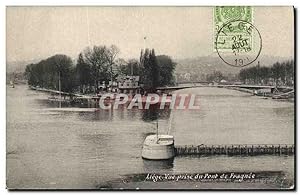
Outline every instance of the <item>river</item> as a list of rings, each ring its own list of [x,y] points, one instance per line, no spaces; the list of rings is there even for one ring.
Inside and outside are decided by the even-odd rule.
[[[142,144],[146,136],[157,131],[155,123],[152,119],[154,113],[137,110],[102,110],[96,113],[80,112],[61,112],[48,110],[55,105],[47,103],[48,94],[31,90],[26,85],[16,85],[15,88],[7,88],[7,184],[8,188],[27,189],[72,189],[92,189],[105,186],[117,188],[135,188],[140,185],[144,188],[164,188],[163,184],[143,183],[139,181],[128,181],[128,185],[122,183],[124,176],[152,173],[191,173],[222,172],[240,172],[279,171],[284,173],[284,178],[290,181],[294,179],[294,156],[276,156],[236,157],[221,156],[199,157],[191,156],[177,157],[171,162],[146,161],[141,158],[141,152]],[[171,133],[175,138],[175,145],[224,144],[294,144],[294,104],[290,102],[277,101],[270,99],[266,99],[229,89],[203,87],[204,88],[184,89],[179,92],[197,94],[200,98],[200,110],[173,110],[172,128]],[[267,183],[257,184],[222,183],[212,184],[206,183],[202,188],[256,188],[280,188],[278,184]],[[162,133],[166,131],[169,122],[170,110],[159,113],[159,131]],[[186,183],[182,183],[182,188],[187,188]],[[174,184],[166,187],[173,188]],[[181,188],[177,184],[176,188]]]

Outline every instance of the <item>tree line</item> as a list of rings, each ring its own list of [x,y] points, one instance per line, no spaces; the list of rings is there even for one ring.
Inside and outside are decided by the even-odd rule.
[[[42,87],[50,89],[58,89],[59,77],[61,78],[61,89],[64,91],[72,91],[75,84],[75,70],[73,66],[71,58],[65,55],[55,55],[39,62],[35,64],[30,64],[26,66],[25,73],[29,85]]]
[[[61,90],[67,92],[85,92],[87,88],[89,92],[96,92],[103,83],[107,86],[112,83],[109,81],[116,81],[119,76],[131,75],[134,76],[140,76],[140,83],[143,88],[148,91],[152,91],[159,86],[174,85],[175,81],[173,73],[176,65],[170,57],[165,55],[156,56],[154,49],[146,49],[141,51],[139,60],[135,59],[124,60],[124,59],[118,57],[120,51],[114,44],[108,47],[104,45],[88,47],[79,53],[77,60],[74,63],[69,56],[61,54],[52,56],[35,64],[30,64],[26,66],[25,73],[29,85],[58,90],[59,77],[61,80]]]
[[[267,67],[258,65],[256,66],[243,69],[239,72],[239,76],[240,80],[246,84],[250,84],[271,85],[278,85],[293,86],[294,84],[294,63],[293,59],[288,61],[282,62],[281,63],[277,62],[270,67]]]

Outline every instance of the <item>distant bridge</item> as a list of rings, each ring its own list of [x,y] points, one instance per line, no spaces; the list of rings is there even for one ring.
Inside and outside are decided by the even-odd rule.
[[[176,90],[184,89],[189,88],[207,87],[211,87],[228,88],[241,88],[253,90],[266,89],[270,89],[271,91],[271,93],[273,93],[275,89],[280,90],[293,90],[293,87],[285,86],[278,86],[260,85],[245,85],[231,84],[225,85],[227,84],[215,85],[204,85],[197,82],[198,83],[185,83],[184,85],[165,87],[160,87],[156,89],[165,92],[170,92]]]
[[[177,82],[178,85],[187,84],[209,84],[214,82],[204,81],[192,81],[194,82],[188,81],[180,81],[182,82]]]
[[[288,92],[293,93],[294,89],[293,87],[285,86],[277,86],[257,85],[239,85],[235,84],[229,85],[209,85],[205,84],[205,85],[199,83],[185,83],[184,85],[174,86],[158,87],[157,90],[158,90],[165,93],[169,93],[173,91],[178,90],[190,88],[209,87],[228,88],[237,88],[253,90],[266,89],[270,89],[271,93],[274,93],[275,90],[287,90],[284,92]],[[79,94],[63,92],[61,91],[54,90],[42,88],[30,86],[31,89],[45,92],[49,92],[53,94],[59,95],[59,94],[64,97],[68,96],[71,97],[82,97],[84,98],[85,96]],[[93,98],[97,98],[99,97],[95,97]],[[203,83],[205,82],[200,82]]]

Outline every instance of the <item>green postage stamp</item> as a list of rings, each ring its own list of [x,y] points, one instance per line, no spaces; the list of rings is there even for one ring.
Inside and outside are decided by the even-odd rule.
[[[237,21],[241,21],[249,23],[252,23],[253,15],[253,11],[251,6],[215,6],[214,9],[214,51],[229,52],[237,53],[238,52],[247,52],[251,51],[252,47],[252,33],[245,33],[245,30],[237,23],[237,25],[228,24],[228,23]],[[242,37],[245,41],[243,46],[239,47],[236,43],[236,39],[241,39]],[[230,27],[231,30],[224,33],[224,27]]]

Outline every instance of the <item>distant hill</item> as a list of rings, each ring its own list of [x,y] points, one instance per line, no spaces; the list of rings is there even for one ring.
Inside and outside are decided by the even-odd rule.
[[[21,72],[21,73],[25,72],[26,65],[33,63],[36,63],[42,60],[40,59],[33,59],[35,60],[19,61],[8,61],[6,64],[6,72],[8,73],[19,72],[17,73]]]
[[[228,65],[221,60],[218,56],[206,56],[204,57],[203,57],[183,59],[173,60],[177,62],[176,69],[176,74],[188,73],[195,74],[210,74],[214,72],[215,71],[219,71],[226,75],[229,74],[237,74],[242,69],[238,67],[233,67]],[[261,55],[253,64],[243,67],[245,68],[257,65],[258,61],[260,62],[260,66],[272,66],[276,61],[280,62],[288,60],[291,60],[291,58],[276,57],[270,56],[265,56],[261,57]]]

